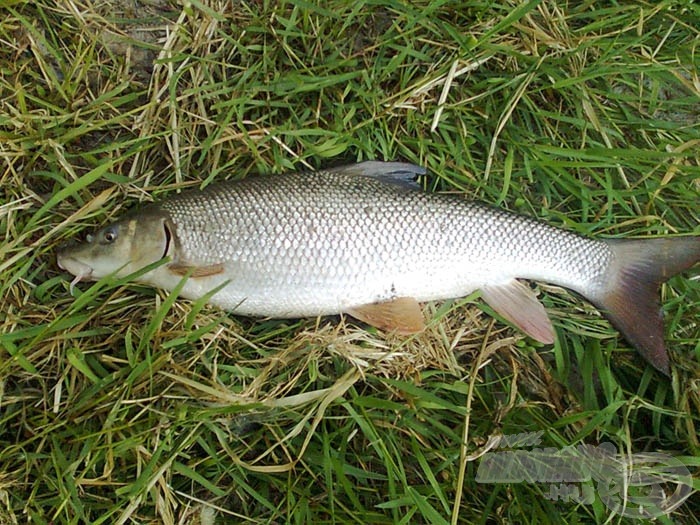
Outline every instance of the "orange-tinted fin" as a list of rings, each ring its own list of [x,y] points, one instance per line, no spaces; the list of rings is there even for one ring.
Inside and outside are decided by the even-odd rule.
[[[554,342],[555,333],[552,325],[543,306],[538,300],[530,288],[517,280],[513,280],[501,285],[489,285],[481,288],[482,297],[496,312],[519,328],[532,338],[543,343],[550,344]]]
[[[365,305],[350,309],[347,313],[360,320],[385,331],[393,331],[402,335],[407,335],[420,332],[425,328],[425,324],[422,312],[419,304],[415,299],[407,297],[403,297],[384,302]]]
[[[614,253],[614,258],[608,273],[608,281],[603,292],[597,297],[588,298],[599,307],[611,322],[651,365],[666,375],[670,377],[670,364],[664,341],[663,317],[660,305],[660,285],[674,275],[688,269],[700,260],[700,236],[639,240],[606,240]]]
[[[189,274],[191,278],[205,277],[219,274],[224,272],[224,266],[220,263],[201,267],[177,263],[172,263],[168,265],[168,269],[177,275],[184,276]]]

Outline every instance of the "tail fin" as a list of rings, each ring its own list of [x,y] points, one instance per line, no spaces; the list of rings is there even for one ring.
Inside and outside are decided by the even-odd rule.
[[[615,255],[608,271],[608,282],[603,293],[592,301],[603,310],[610,321],[641,354],[646,360],[665,375],[670,376],[669,358],[664,343],[663,319],[660,304],[660,285],[671,277],[689,268],[700,261],[700,236],[636,240],[606,240]]]

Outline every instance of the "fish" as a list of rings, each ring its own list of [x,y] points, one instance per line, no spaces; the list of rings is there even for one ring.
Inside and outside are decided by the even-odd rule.
[[[573,290],[600,310],[649,364],[669,377],[671,363],[665,346],[660,284],[700,262],[700,236],[692,235],[651,238],[592,238],[458,195],[424,191],[416,181],[426,170],[410,163],[370,161],[330,169],[277,175],[257,175],[178,193],[130,212],[80,241],[61,247],[57,254],[57,265],[72,274],[71,290],[78,282],[111,276],[124,277],[149,267],[135,278],[136,282],[171,291],[180,284],[180,296],[194,300],[209,294],[207,302],[239,315],[269,318],[298,318],[346,314],[379,329],[405,335],[420,332],[427,326],[419,303],[463,297],[479,290],[483,300],[500,316],[540,343],[552,344],[556,333],[542,303],[526,281],[540,281]]]

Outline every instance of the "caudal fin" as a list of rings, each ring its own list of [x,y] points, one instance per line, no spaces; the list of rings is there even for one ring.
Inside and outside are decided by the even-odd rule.
[[[612,323],[649,363],[666,375],[670,375],[669,359],[664,343],[663,319],[660,304],[660,285],[674,275],[688,269],[700,260],[700,236],[639,240],[607,240],[614,254],[614,258],[608,273],[608,282],[603,293],[593,299]]]

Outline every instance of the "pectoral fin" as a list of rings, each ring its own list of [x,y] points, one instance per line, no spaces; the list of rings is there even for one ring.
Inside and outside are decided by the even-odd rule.
[[[172,263],[168,265],[168,269],[175,274],[182,276],[188,275],[192,278],[196,278],[210,276],[220,274],[224,272],[224,267],[221,263],[205,266],[197,266],[178,263]]]
[[[538,300],[530,288],[518,281],[513,280],[502,285],[491,285],[481,288],[482,297],[496,312],[515,325],[528,335],[540,342],[550,344],[554,342],[554,330],[543,306]]]
[[[360,320],[385,331],[393,331],[402,335],[407,335],[421,332],[425,327],[423,315],[419,304],[415,299],[408,297],[403,297],[384,302],[369,304],[350,309],[347,313]]]

